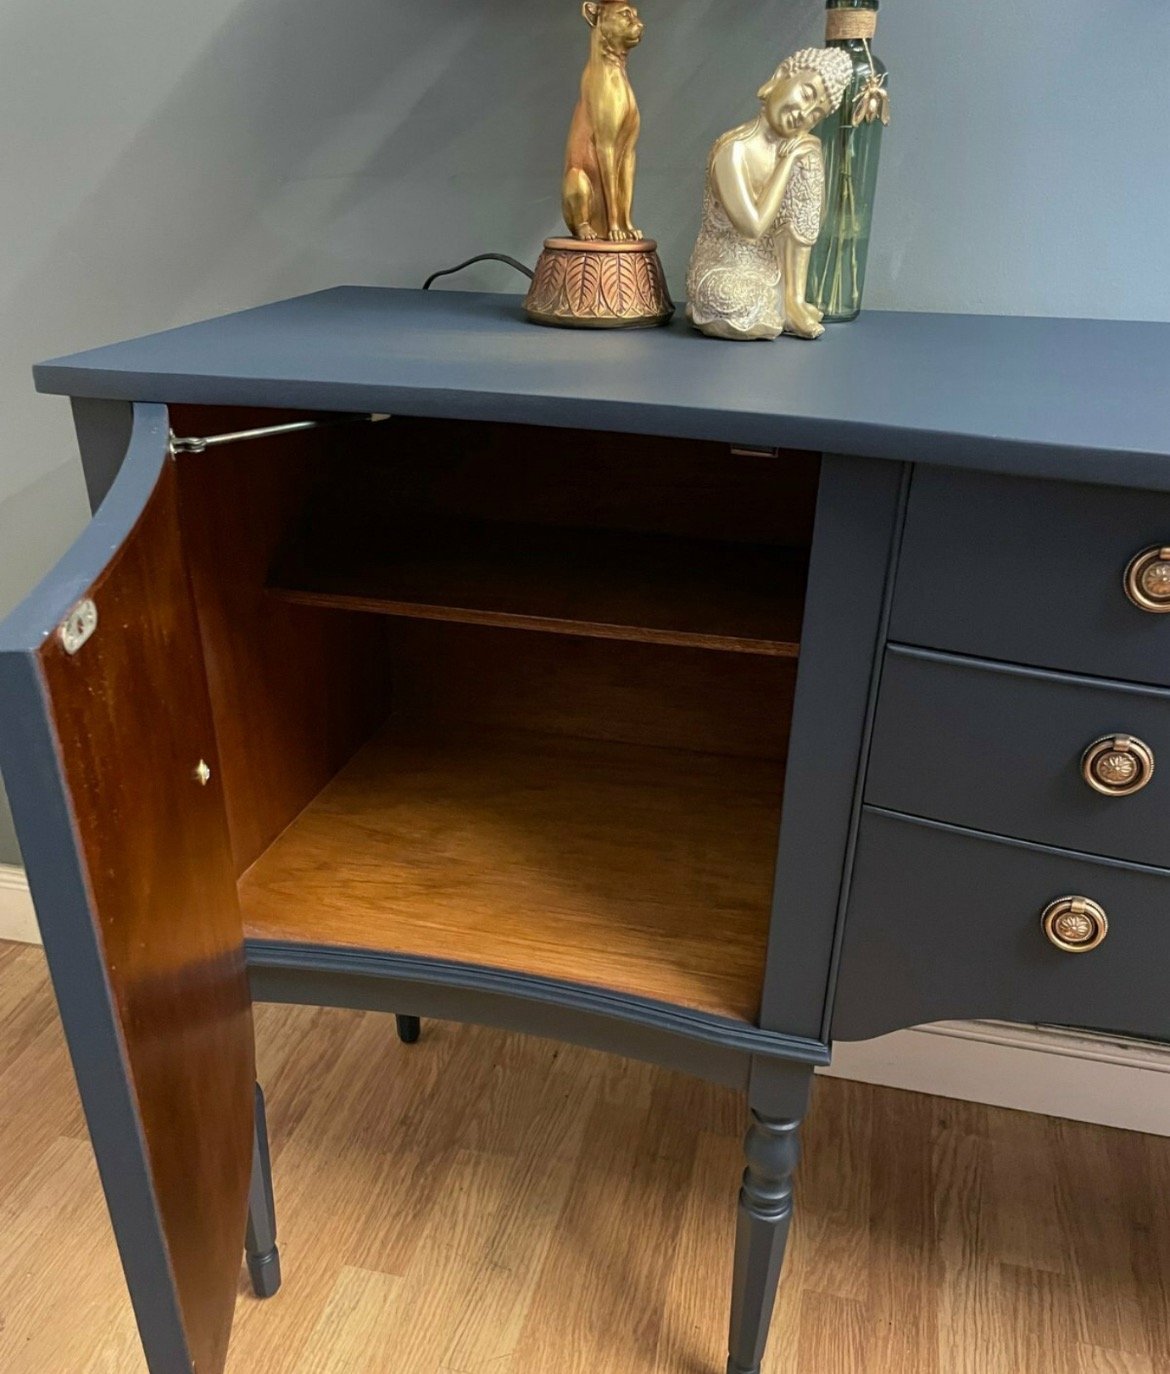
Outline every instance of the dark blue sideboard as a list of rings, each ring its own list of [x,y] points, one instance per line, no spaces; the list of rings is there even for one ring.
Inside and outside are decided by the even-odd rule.
[[[0,628],[0,752],[67,1034],[151,1374],[217,1374],[226,1359],[241,1252],[262,1296],[280,1287],[262,1096],[255,1095],[250,1002],[272,1000],[394,1011],[409,1040],[418,1016],[484,1022],[636,1056],[742,1089],[751,1107],[731,1303],[729,1374],[759,1371],[782,1260],[810,1076],[839,1040],[954,1016],[1049,1022],[1165,1036],[1170,846],[1162,801],[1170,771],[1170,326],[874,313],[807,344],[725,345],[673,326],[610,336],[533,328],[511,297],[341,288],[41,364],[38,387],[71,397],[94,518],[63,562]]]

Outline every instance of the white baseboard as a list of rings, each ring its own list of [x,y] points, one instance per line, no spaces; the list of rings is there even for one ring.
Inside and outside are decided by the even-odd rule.
[[[41,944],[41,939],[24,870],[18,866],[0,865],[0,939],[22,943]]]
[[[894,1033],[869,1042],[837,1043],[829,1075],[837,1077],[1166,1136],[1170,1134],[1170,1045],[1065,1029],[986,1022],[945,1022]]]
[[[822,1072],[836,1077],[1168,1136],[1170,1127],[1170,1046],[1072,1031],[989,1022],[946,1022],[891,1034],[872,1041],[835,1045],[833,1065]],[[23,869],[0,864],[0,939],[37,944],[40,937]]]

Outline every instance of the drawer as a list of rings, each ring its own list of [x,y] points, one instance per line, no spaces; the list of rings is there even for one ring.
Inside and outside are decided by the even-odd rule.
[[[1005,661],[1170,686],[1170,615],[1140,610],[1126,597],[1125,572],[1134,556],[1151,547],[1170,545],[1170,495],[1105,487],[954,472],[919,465],[914,476],[892,612],[891,638],[907,643]]]
[[[1002,835],[1170,869],[1170,691],[1023,669],[896,647],[887,651],[866,784],[866,801],[884,808]],[[1155,767],[1147,785],[1129,794],[1101,794],[1081,774],[1086,748],[1103,737],[1122,734],[1140,742],[1129,756],[1135,784],[1145,772],[1139,744],[1148,745]],[[1108,777],[1121,777],[1126,770],[1126,760]]]
[[[1158,1037],[1170,1036],[1170,1005],[1165,974],[1170,965],[1170,873],[1115,864],[1064,851],[1030,846],[865,808],[862,818],[832,1022],[834,1039],[859,1039],[934,1020],[988,1018],[1024,1022],[1051,1022]],[[1051,944],[1041,928],[1041,914],[1055,899],[1072,894],[1091,898],[1108,913],[1108,934],[1098,948],[1069,954]]]

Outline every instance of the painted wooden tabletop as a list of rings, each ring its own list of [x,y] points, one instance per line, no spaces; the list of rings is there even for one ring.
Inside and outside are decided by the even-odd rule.
[[[744,445],[801,448],[1170,490],[1170,324],[887,312],[864,313],[856,323],[831,327],[816,344],[785,338],[772,343],[724,343],[695,334],[679,313],[666,329],[627,331],[556,330],[530,324],[517,296],[365,287],[341,287],[45,362],[34,370],[40,391],[94,398],[403,413],[702,438]]]

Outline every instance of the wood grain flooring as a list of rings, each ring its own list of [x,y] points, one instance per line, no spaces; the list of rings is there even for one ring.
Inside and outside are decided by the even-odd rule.
[[[255,1301],[242,1280],[228,1374],[722,1374],[742,1106],[734,1095],[678,1076],[549,1042],[429,1022],[417,1047],[399,1046],[390,1018],[332,1010],[259,1007],[260,1070],[268,1093],[286,1286],[273,1301]],[[1170,1374],[1170,1141],[833,1080],[818,1082],[798,1187],[798,1213],[765,1374]],[[6,1374],[143,1374],[144,1368],[38,948],[0,944],[0,1369]]]

